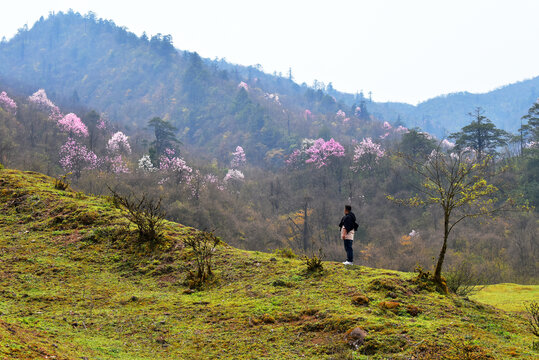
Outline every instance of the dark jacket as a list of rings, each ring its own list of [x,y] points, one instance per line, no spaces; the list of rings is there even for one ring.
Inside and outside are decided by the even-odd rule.
[[[355,213],[350,212],[344,216],[341,220],[339,224],[340,228],[344,227],[345,228],[348,233],[352,230],[356,231],[358,227],[358,225],[356,222],[356,218],[354,214]]]

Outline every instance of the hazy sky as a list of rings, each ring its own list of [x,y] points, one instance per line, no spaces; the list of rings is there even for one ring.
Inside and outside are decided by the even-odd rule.
[[[484,92],[505,84],[539,75],[539,20],[539,0],[525,0],[416,0],[324,1],[276,0],[266,1],[248,0],[134,1],[92,0],[48,0],[32,1],[18,0],[4,3],[0,16],[0,35],[9,38],[24,24],[31,26],[40,16],[70,8],[83,13],[93,11],[100,17],[110,19],[140,35],[144,30],[149,34],[172,34],[175,46],[183,50],[197,51],[203,57],[223,57],[232,62],[247,65],[261,64],[266,72],[281,71],[285,74],[290,66],[296,81],[311,84],[314,79],[327,83],[331,81],[336,89],[349,92],[372,91],[375,101],[401,101],[416,103],[437,95],[458,91]]]

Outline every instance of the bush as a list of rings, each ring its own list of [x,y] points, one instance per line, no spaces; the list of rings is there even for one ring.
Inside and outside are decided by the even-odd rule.
[[[531,332],[537,337],[539,337],[539,303],[535,301],[534,301],[527,305],[526,306],[527,318],[529,327]]]
[[[451,268],[445,273],[445,276],[449,290],[459,296],[468,296],[476,292],[481,290],[484,286],[480,286],[481,278],[473,272],[471,264],[463,262]]]
[[[121,210],[125,218],[136,226],[138,230],[138,239],[140,243],[147,243],[153,248],[163,240],[163,227],[166,214],[161,208],[161,198],[154,200],[150,198],[144,192],[139,198],[134,195],[126,196],[121,195],[109,187],[112,194],[113,204]]]
[[[184,245],[192,250],[195,260],[196,268],[194,272],[190,271],[189,276],[190,284],[189,282],[190,287],[201,287],[207,280],[211,278],[213,274],[211,260],[214,254],[216,246],[220,243],[220,237],[215,236],[213,232],[208,232],[198,231],[193,235],[189,236],[184,239]]]
[[[311,256],[304,256],[304,262],[307,267],[307,271],[309,272],[313,272],[322,271],[323,269],[323,265],[322,260],[323,262],[324,255],[321,248],[320,248],[317,253],[312,252]]]
[[[54,188],[58,190],[65,190],[69,188],[70,184],[67,178],[67,176],[70,174],[65,174],[65,175],[58,177],[60,178],[55,178],[54,184]]]
[[[291,248],[280,248],[275,250],[275,255],[285,258],[287,258],[292,259],[297,257],[297,256]]]

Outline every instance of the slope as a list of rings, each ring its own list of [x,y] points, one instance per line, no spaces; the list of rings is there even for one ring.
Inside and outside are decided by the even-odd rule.
[[[463,298],[439,295],[417,280],[414,274],[355,266],[348,269],[337,263],[325,262],[323,273],[306,273],[302,260],[281,255],[242,251],[223,244],[218,247],[215,256],[216,279],[205,290],[193,291],[184,285],[191,258],[181,240],[195,230],[172,223],[167,224],[165,245],[153,252],[142,251],[128,242],[121,235],[126,223],[107,198],[98,198],[71,191],[55,190],[53,180],[41,174],[4,169],[0,171],[0,279],[2,287],[0,294],[0,357],[8,359],[32,359],[40,357],[63,359],[95,358],[100,359],[296,359],[360,359],[393,358],[444,359],[451,354],[457,357],[467,351],[478,359],[508,358],[527,359],[535,355],[529,347],[532,340],[521,317]],[[368,333],[363,343],[359,341],[355,350],[346,343],[346,332],[359,326]]]
[[[512,131],[518,129],[521,117],[539,95],[539,77],[514,84],[483,94],[459,93],[436,97],[415,106],[407,104],[369,102],[359,94],[346,94],[319,83],[314,90],[304,84],[298,85],[292,79],[264,73],[260,67],[233,65],[223,60],[202,59],[196,54],[181,51],[174,48],[171,36],[158,34],[150,38],[136,35],[108,20],[98,19],[91,13],[84,16],[71,12],[55,14],[39,20],[31,29],[22,28],[14,38],[0,44],[0,77],[7,83],[23,88],[24,92],[30,93],[41,87],[47,89],[54,101],[66,104],[84,104],[108,113],[112,120],[128,125],[132,129],[141,129],[152,116],[161,116],[172,119],[184,141],[201,145],[214,156],[224,147],[241,142],[249,143],[250,151],[262,159],[273,149],[280,148],[286,149],[295,142],[289,137],[314,137],[325,126],[332,130],[332,136],[342,137],[342,126],[334,128],[335,112],[342,108],[350,117],[358,104],[380,120],[386,120],[392,123],[400,122],[410,127],[418,126],[439,136],[460,129],[469,119],[465,115],[478,105],[484,107],[487,115],[500,127]],[[251,90],[248,104],[244,104],[238,96],[238,84],[244,80]],[[310,109],[317,118],[306,122],[303,118],[305,109]],[[279,95],[278,102],[268,99],[268,95]]]

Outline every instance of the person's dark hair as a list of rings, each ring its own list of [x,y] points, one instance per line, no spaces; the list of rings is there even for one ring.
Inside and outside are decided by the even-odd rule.
[[[353,209],[352,208],[351,205],[345,205],[345,210],[349,212]]]

